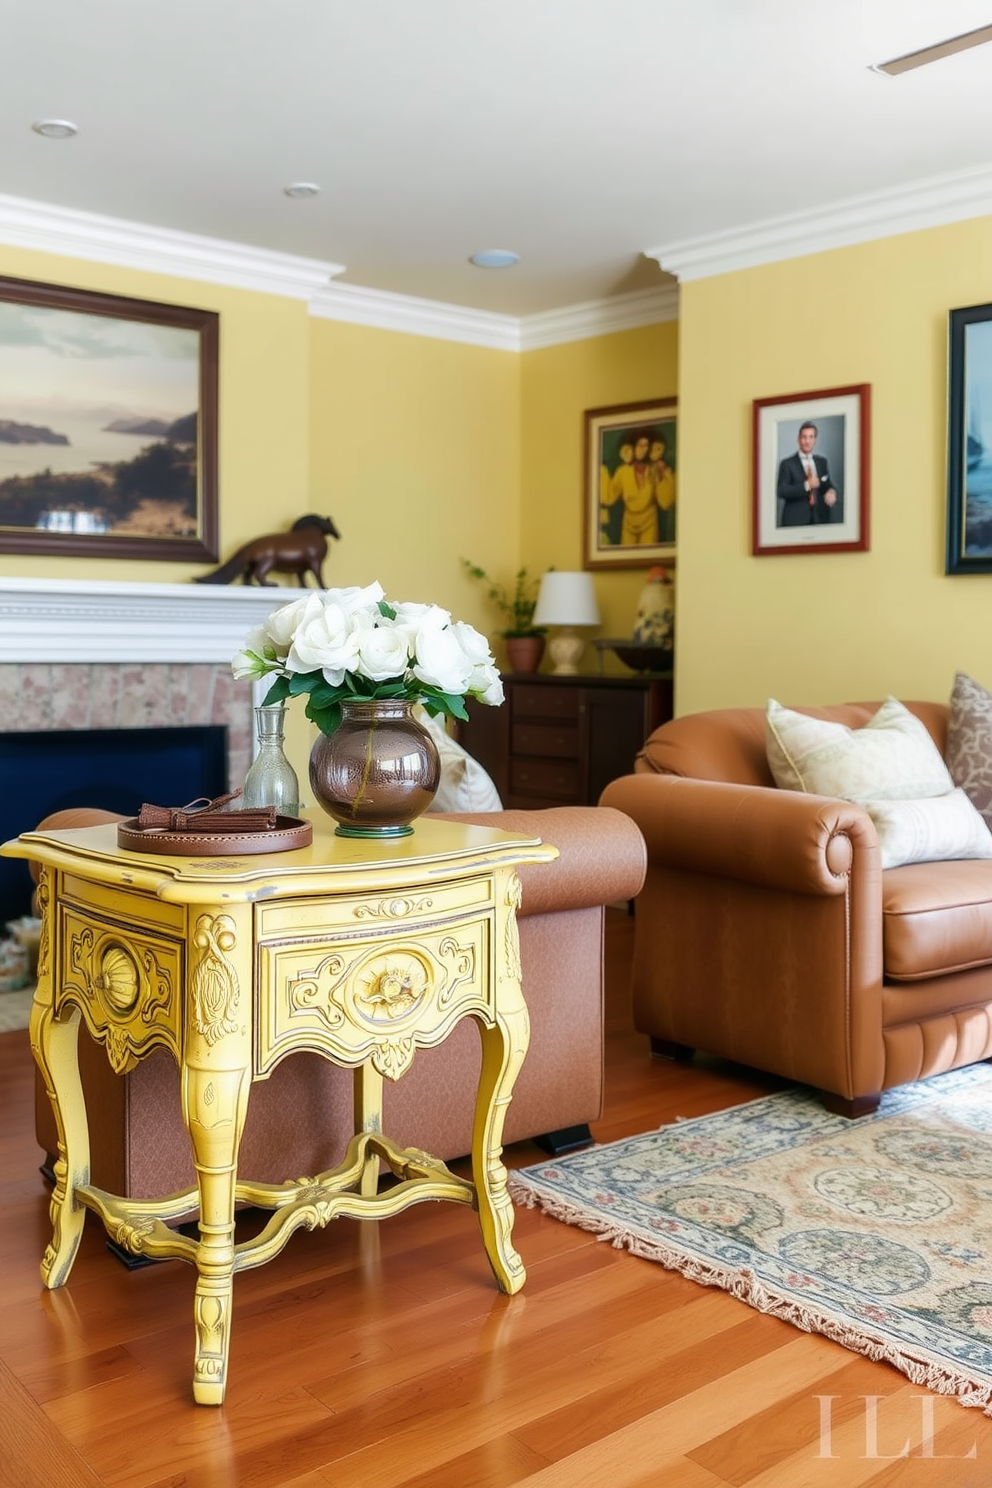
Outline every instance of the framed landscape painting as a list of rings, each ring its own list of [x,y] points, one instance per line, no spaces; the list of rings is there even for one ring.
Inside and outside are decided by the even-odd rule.
[[[950,311],[948,435],[947,549],[945,570],[947,574],[992,573],[992,304]]]
[[[583,520],[584,565],[585,569],[638,568],[675,560],[678,452],[676,398],[591,409],[585,412]]]
[[[869,544],[870,385],[859,385],[753,400],[752,556],[868,551]]]
[[[217,497],[218,316],[211,312],[0,277],[0,552],[214,562],[217,556]]]

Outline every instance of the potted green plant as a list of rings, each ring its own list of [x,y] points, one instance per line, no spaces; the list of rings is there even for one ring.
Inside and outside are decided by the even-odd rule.
[[[519,568],[511,588],[491,578],[487,572],[464,557],[461,562],[469,576],[485,584],[487,596],[503,615],[507,622],[499,632],[505,642],[511,670],[515,673],[531,673],[537,671],[544,652],[546,628],[534,624],[533,620],[541,580],[529,578],[526,567]]]

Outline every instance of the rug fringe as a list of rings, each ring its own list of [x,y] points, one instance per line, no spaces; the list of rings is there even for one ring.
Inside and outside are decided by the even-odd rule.
[[[751,1270],[729,1268],[702,1262],[668,1245],[644,1239],[619,1224],[601,1219],[557,1196],[548,1195],[511,1173],[508,1184],[511,1197],[523,1207],[538,1207],[549,1216],[597,1235],[599,1240],[637,1256],[654,1261],[692,1281],[723,1290],[758,1311],[780,1318],[808,1333],[822,1335],[877,1362],[888,1362],[914,1382],[938,1393],[955,1397],[963,1406],[975,1407],[992,1417],[992,1386],[974,1381],[932,1358],[909,1354],[877,1335],[803,1306],[764,1285]]]

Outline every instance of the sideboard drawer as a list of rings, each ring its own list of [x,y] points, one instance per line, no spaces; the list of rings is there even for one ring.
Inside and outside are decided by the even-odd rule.
[[[510,763],[510,795],[539,795],[567,801],[576,800],[580,788],[580,769],[578,763],[566,760],[558,762],[539,759],[513,759]]]
[[[580,753],[580,744],[578,730],[575,726],[550,724],[522,723],[513,725],[511,740],[511,751],[514,756],[536,756],[578,760]]]
[[[539,685],[517,684],[512,688],[511,701],[513,719],[529,718],[575,720],[579,717],[581,709],[581,694],[575,689],[557,689]]]

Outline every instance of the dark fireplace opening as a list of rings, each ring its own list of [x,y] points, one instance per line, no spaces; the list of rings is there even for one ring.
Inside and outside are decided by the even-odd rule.
[[[131,816],[137,815],[143,802],[179,807],[200,797],[214,798],[228,790],[227,728],[219,724],[176,728],[114,729],[0,733],[0,843],[32,829],[49,814],[71,807],[90,806]],[[29,913],[33,886],[25,860],[2,857],[0,861],[0,939],[8,921]]]

